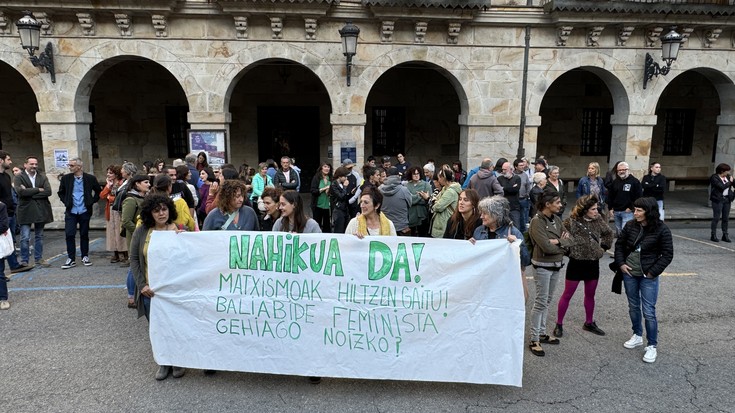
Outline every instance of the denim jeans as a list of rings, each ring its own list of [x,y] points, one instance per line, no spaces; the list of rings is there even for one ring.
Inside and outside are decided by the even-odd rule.
[[[34,258],[36,263],[38,263],[42,260],[43,254],[43,234],[45,223],[35,223],[34,226]],[[31,224],[27,224],[21,225],[21,234],[20,249],[21,261],[28,263],[30,253],[29,249],[30,239]]]
[[[150,320],[150,308],[151,298],[145,296],[141,294],[140,296],[139,294],[139,300],[141,300],[143,304],[145,313],[146,320]]]
[[[614,218],[616,230],[616,236],[619,236],[623,228],[627,222],[633,219],[633,212],[618,211],[614,211]]]
[[[530,200],[527,198],[524,199],[520,199],[521,210],[520,221],[521,227],[520,225],[519,229],[523,234],[527,229],[527,225],[529,221],[530,205]]]
[[[15,250],[14,250],[12,254],[6,257],[8,262],[8,266],[12,269],[18,268],[20,264],[19,264]],[[16,219],[15,215],[8,217],[9,221],[9,230],[15,242],[16,239],[15,231],[16,229]]]
[[[626,295],[628,299],[630,320],[631,319],[633,333],[639,336],[643,336],[643,332],[641,322],[641,308],[645,322],[646,334],[649,346],[657,346],[657,323],[655,309],[659,287],[659,277],[650,279],[642,276],[637,277],[624,274],[623,278]]]
[[[531,313],[531,341],[539,341],[539,335],[546,335],[546,322],[548,315],[548,311],[555,288],[559,278],[559,271],[554,271],[538,266],[535,270],[534,280],[536,288],[536,293],[533,307]]]
[[[89,252],[89,225],[92,212],[88,211],[81,214],[73,214],[69,212],[65,212],[65,233],[67,252],[68,258],[75,262],[76,252],[76,246],[75,242],[77,227],[79,227],[80,239],[80,248],[82,257],[88,256]]]
[[[132,272],[133,271],[129,268],[128,270],[126,284],[128,292],[128,298],[134,298],[135,294],[135,281]]]
[[[657,200],[658,208],[661,220],[664,221],[665,217],[664,202],[663,200]]]
[[[510,213],[510,217],[513,224],[517,228],[522,232],[524,232],[525,228],[521,227],[521,211],[519,210],[511,210]]]

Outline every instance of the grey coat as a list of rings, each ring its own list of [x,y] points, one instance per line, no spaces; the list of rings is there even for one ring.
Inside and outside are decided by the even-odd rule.
[[[14,187],[18,196],[18,205],[15,213],[18,225],[27,225],[39,223],[47,224],[53,222],[53,214],[49,198],[52,194],[51,187],[47,177],[39,172],[36,173],[35,185],[33,185],[27,172],[24,170],[19,175],[14,177]],[[39,190],[43,187],[43,191]]]

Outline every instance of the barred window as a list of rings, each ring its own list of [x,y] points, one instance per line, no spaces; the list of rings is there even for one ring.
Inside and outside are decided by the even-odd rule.
[[[401,107],[375,107],[372,112],[373,116],[372,123],[372,153],[378,155],[388,155],[393,156],[398,153],[404,152],[405,140],[405,108]]]
[[[168,158],[184,158],[188,152],[187,131],[191,127],[187,120],[188,106],[166,106],[166,130],[168,153]]]
[[[580,155],[599,156],[608,155],[610,150],[612,131],[612,127],[610,123],[610,118],[613,112],[610,108],[589,108],[583,109],[582,128]]]
[[[663,155],[669,155],[688,156],[692,154],[692,149],[694,130],[694,122],[696,111],[693,109],[666,109],[665,114],[665,120],[664,143]]]

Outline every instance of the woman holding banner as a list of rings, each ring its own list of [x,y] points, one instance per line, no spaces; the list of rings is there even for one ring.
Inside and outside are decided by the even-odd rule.
[[[322,233],[321,229],[318,223],[313,219],[307,217],[304,212],[303,201],[299,193],[294,190],[286,190],[280,197],[279,209],[282,215],[275,222],[272,230],[276,232],[309,233]]]
[[[244,205],[244,198],[247,193],[246,185],[242,181],[234,179],[226,179],[219,190],[217,201],[217,208],[211,210],[205,219],[202,230],[230,230],[253,231],[259,230],[258,218],[255,212],[250,206]]]
[[[394,225],[380,210],[383,200],[383,196],[377,188],[366,188],[362,193],[360,197],[360,204],[361,214],[350,220],[344,234],[352,234],[361,239],[367,236],[396,236],[396,231]]]
[[[473,245],[477,240],[500,239],[505,238],[508,242],[512,243],[518,240],[524,240],[523,235],[518,229],[513,226],[510,213],[510,203],[504,196],[496,195],[497,196],[487,197],[479,201],[477,208],[479,212],[482,224],[475,229],[473,235],[469,240]],[[527,300],[528,294],[525,276],[525,267],[530,265],[530,255],[524,242],[520,242],[520,249],[521,275],[524,297]],[[475,191],[471,189],[465,191]]]
[[[169,197],[162,194],[154,194],[145,198],[141,206],[140,217],[143,224],[137,228],[133,234],[129,250],[131,270],[135,280],[136,292],[135,296],[138,312],[138,317],[144,316],[150,321],[150,301],[155,295],[148,283],[148,271],[147,262],[149,242],[153,231],[178,231],[179,229],[174,222],[177,218],[177,212],[173,202]],[[166,379],[170,373],[175,378],[181,378],[185,373],[184,368],[173,366],[160,366],[154,378],[159,381]]]
[[[559,338],[546,335],[546,321],[548,314],[548,309],[563,265],[563,259],[567,248],[572,245],[573,241],[568,232],[564,230],[561,219],[558,215],[562,208],[562,202],[558,192],[546,190],[540,194],[536,207],[538,211],[530,223],[529,234],[534,247],[531,262],[535,270],[534,280],[536,285],[536,294],[531,316],[531,340],[529,346],[530,351],[537,356],[544,356],[545,352],[539,343],[545,343],[555,345],[560,343]]]

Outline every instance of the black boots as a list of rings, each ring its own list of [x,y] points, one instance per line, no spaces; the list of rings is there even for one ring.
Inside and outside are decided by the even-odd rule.
[[[717,234],[713,232],[711,235],[710,241],[715,242],[719,242],[719,240],[716,235]]]
[[[721,240],[728,243],[731,243],[731,239],[729,237],[728,233],[724,232],[726,233],[723,233]],[[715,232],[712,232],[710,240],[713,242],[719,242],[719,240],[717,237]]]
[[[732,242],[731,241],[727,233],[723,233],[722,240],[723,241],[728,243]]]

